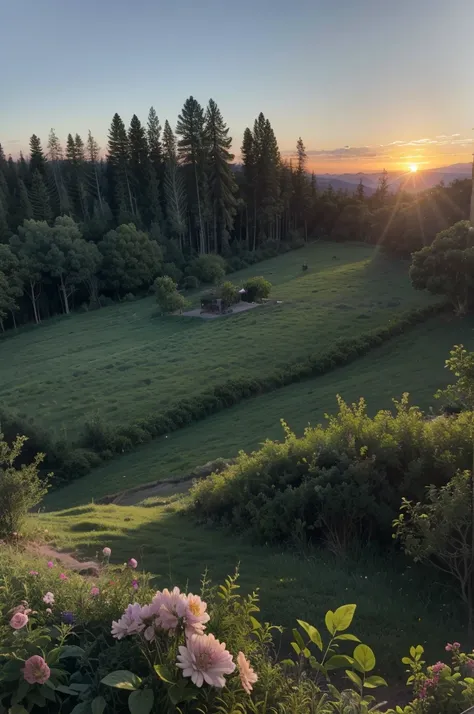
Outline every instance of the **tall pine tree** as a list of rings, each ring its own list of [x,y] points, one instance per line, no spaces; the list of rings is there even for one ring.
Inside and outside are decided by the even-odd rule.
[[[108,149],[107,158],[109,178],[112,187],[115,210],[119,218],[127,217],[128,213],[133,220],[135,218],[134,205],[130,182],[129,151],[129,147],[127,133],[123,122],[120,116],[116,113],[113,118],[108,136]]]
[[[165,197],[166,214],[169,228],[172,235],[178,238],[180,250],[183,250],[184,237],[186,232],[187,222],[187,208],[185,184],[183,178],[178,162],[176,147],[176,140],[168,121],[165,122],[163,141],[163,153],[165,161],[164,191]]]
[[[44,155],[43,150],[41,145],[41,141],[37,135],[33,134],[30,138],[30,168],[33,175],[35,171],[39,171],[40,174],[44,175],[45,171],[46,159]]]

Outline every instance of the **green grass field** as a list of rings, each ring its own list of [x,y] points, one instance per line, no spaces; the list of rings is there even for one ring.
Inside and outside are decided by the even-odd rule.
[[[107,544],[113,549],[112,561],[120,563],[133,556],[139,560],[140,567],[155,573],[157,587],[189,584],[190,589],[198,588],[201,575],[206,568],[214,582],[221,580],[240,563],[242,589],[249,591],[259,587],[261,596],[262,618],[287,627],[293,626],[297,617],[322,626],[326,610],[350,602],[357,603],[358,608],[353,631],[375,648],[379,663],[378,670],[391,675],[390,679],[404,674],[399,661],[411,644],[426,643],[434,658],[438,658],[446,641],[455,639],[461,632],[459,607],[442,607],[439,587],[427,584],[423,571],[415,573],[402,562],[392,562],[389,569],[381,557],[365,554],[358,560],[336,558],[326,551],[303,555],[254,545],[226,533],[195,526],[188,517],[180,513],[181,504],[171,504],[166,506],[150,508],[109,506],[86,506],[35,518],[35,526],[48,529],[49,535],[59,547],[73,549],[84,555],[93,556]]]
[[[384,258],[373,247],[322,243],[259,264],[232,276],[233,282],[240,283],[249,276],[262,274],[274,284],[273,296],[283,303],[264,306],[240,315],[210,321],[180,317],[154,317],[155,307],[152,299],[120,304],[96,312],[76,315],[9,338],[1,344],[0,401],[3,406],[35,418],[38,423],[69,439],[75,439],[86,419],[99,414],[110,424],[125,424],[171,406],[182,397],[193,395],[234,377],[255,377],[264,376],[289,363],[326,351],[336,339],[354,337],[384,324],[403,311],[433,302],[434,298],[411,289],[405,263]],[[309,263],[309,271],[303,274],[300,267],[303,262]]]
[[[444,363],[453,344],[461,342],[474,350],[474,319],[459,320],[442,316],[430,319],[427,323],[417,326],[401,337],[392,340],[351,364],[327,374],[281,388],[267,395],[259,396],[156,440],[104,465],[87,476],[49,495],[45,501],[48,509],[63,508],[84,503],[124,489],[171,476],[189,473],[197,466],[219,457],[233,457],[240,450],[252,450],[266,438],[279,439],[283,434],[279,420],[284,419],[296,433],[301,433],[308,423],[316,424],[322,421],[325,413],[333,413],[337,410],[336,393],[351,402],[362,396],[366,399],[370,413],[392,406],[392,398],[399,398],[405,390],[411,394],[412,402],[426,409],[437,403],[433,396],[437,389],[447,384],[451,374],[444,369]]]

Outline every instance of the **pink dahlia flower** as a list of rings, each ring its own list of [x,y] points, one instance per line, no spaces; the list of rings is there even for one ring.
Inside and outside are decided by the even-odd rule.
[[[50,668],[42,657],[38,655],[34,655],[25,661],[25,666],[22,670],[24,675],[24,679],[30,684],[44,684],[50,677]]]
[[[244,689],[247,694],[250,694],[253,688],[252,686],[258,679],[257,675],[246,658],[243,652],[239,651],[237,658],[237,663],[239,671],[242,688]]]
[[[105,558],[110,558],[112,552],[110,547],[104,547],[102,552]]]
[[[186,635],[190,636],[193,634],[203,634],[205,628],[205,624],[210,620],[210,615],[206,612],[207,604],[199,596],[190,593],[177,604],[177,612],[184,620],[186,628]]]
[[[47,592],[43,598],[43,602],[48,605],[50,605],[54,604],[55,598],[54,599],[54,594],[51,592]]]
[[[225,649],[225,643],[220,643],[213,634],[205,635],[199,635],[193,634],[187,641],[187,645],[179,647],[177,666],[182,669],[184,677],[189,677],[196,686],[201,687],[204,682],[214,687],[221,688],[225,686],[224,674],[231,674],[235,669],[235,665],[232,659],[232,655]]]
[[[47,566],[49,568],[53,568],[54,566],[54,562],[52,561],[48,561]]]
[[[138,565],[138,563],[136,559],[134,558],[130,558],[128,562],[128,566],[133,569],[136,569]]]
[[[97,587],[95,586],[91,588],[90,593],[91,596],[96,597],[100,595],[100,589]]]
[[[61,573],[59,577],[60,579],[60,580],[64,581],[68,580],[68,576],[64,573]]]
[[[135,603],[133,605],[129,604],[121,618],[117,621],[113,621],[112,624],[111,634],[118,640],[130,635],[137,634],[143,630],[145,626],[141,617],[141,612],[142,608],[139,604]]]
[[[14,614],[10,620],[10,625],[13,629],[17,630],[21,629],[26,626],[29,620],[28,615],[23,612],[18,611]]]
[[[156,598],[156,604],[160,603],[159,611],[159,615],[161,626],[164,630],[173,630],[177,627],[179,620],[183,615],[184,608],[183,606],[186,600],[186,596],[180,592],[179,587],[174,587],[171,592],[165,588],[161,593],[157,592],[154,599]]]

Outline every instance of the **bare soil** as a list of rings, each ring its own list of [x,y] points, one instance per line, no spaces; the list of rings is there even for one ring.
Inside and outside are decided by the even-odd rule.
[[[50,560],[58,562],[66,569],[78,572],[82,575],[87,576],[98,577],[100,567],[97,562],[91,560],[82,562],[76,559],[72,554],[58,551],[47,544],[40,544],[32,542],[26,546],[26,550],[35,557],[45,560]]]

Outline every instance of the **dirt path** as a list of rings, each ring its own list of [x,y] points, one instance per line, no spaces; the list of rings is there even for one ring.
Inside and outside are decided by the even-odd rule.
[[[84,576],[98,577],[100,566],[96,561],[78,561],[72,554],[58,551],[49,545],[36,543],[32,542],[27,545],[26,549],[29,554],[40,559],[51,561],[56,561],[66,569],[75,571]]]

